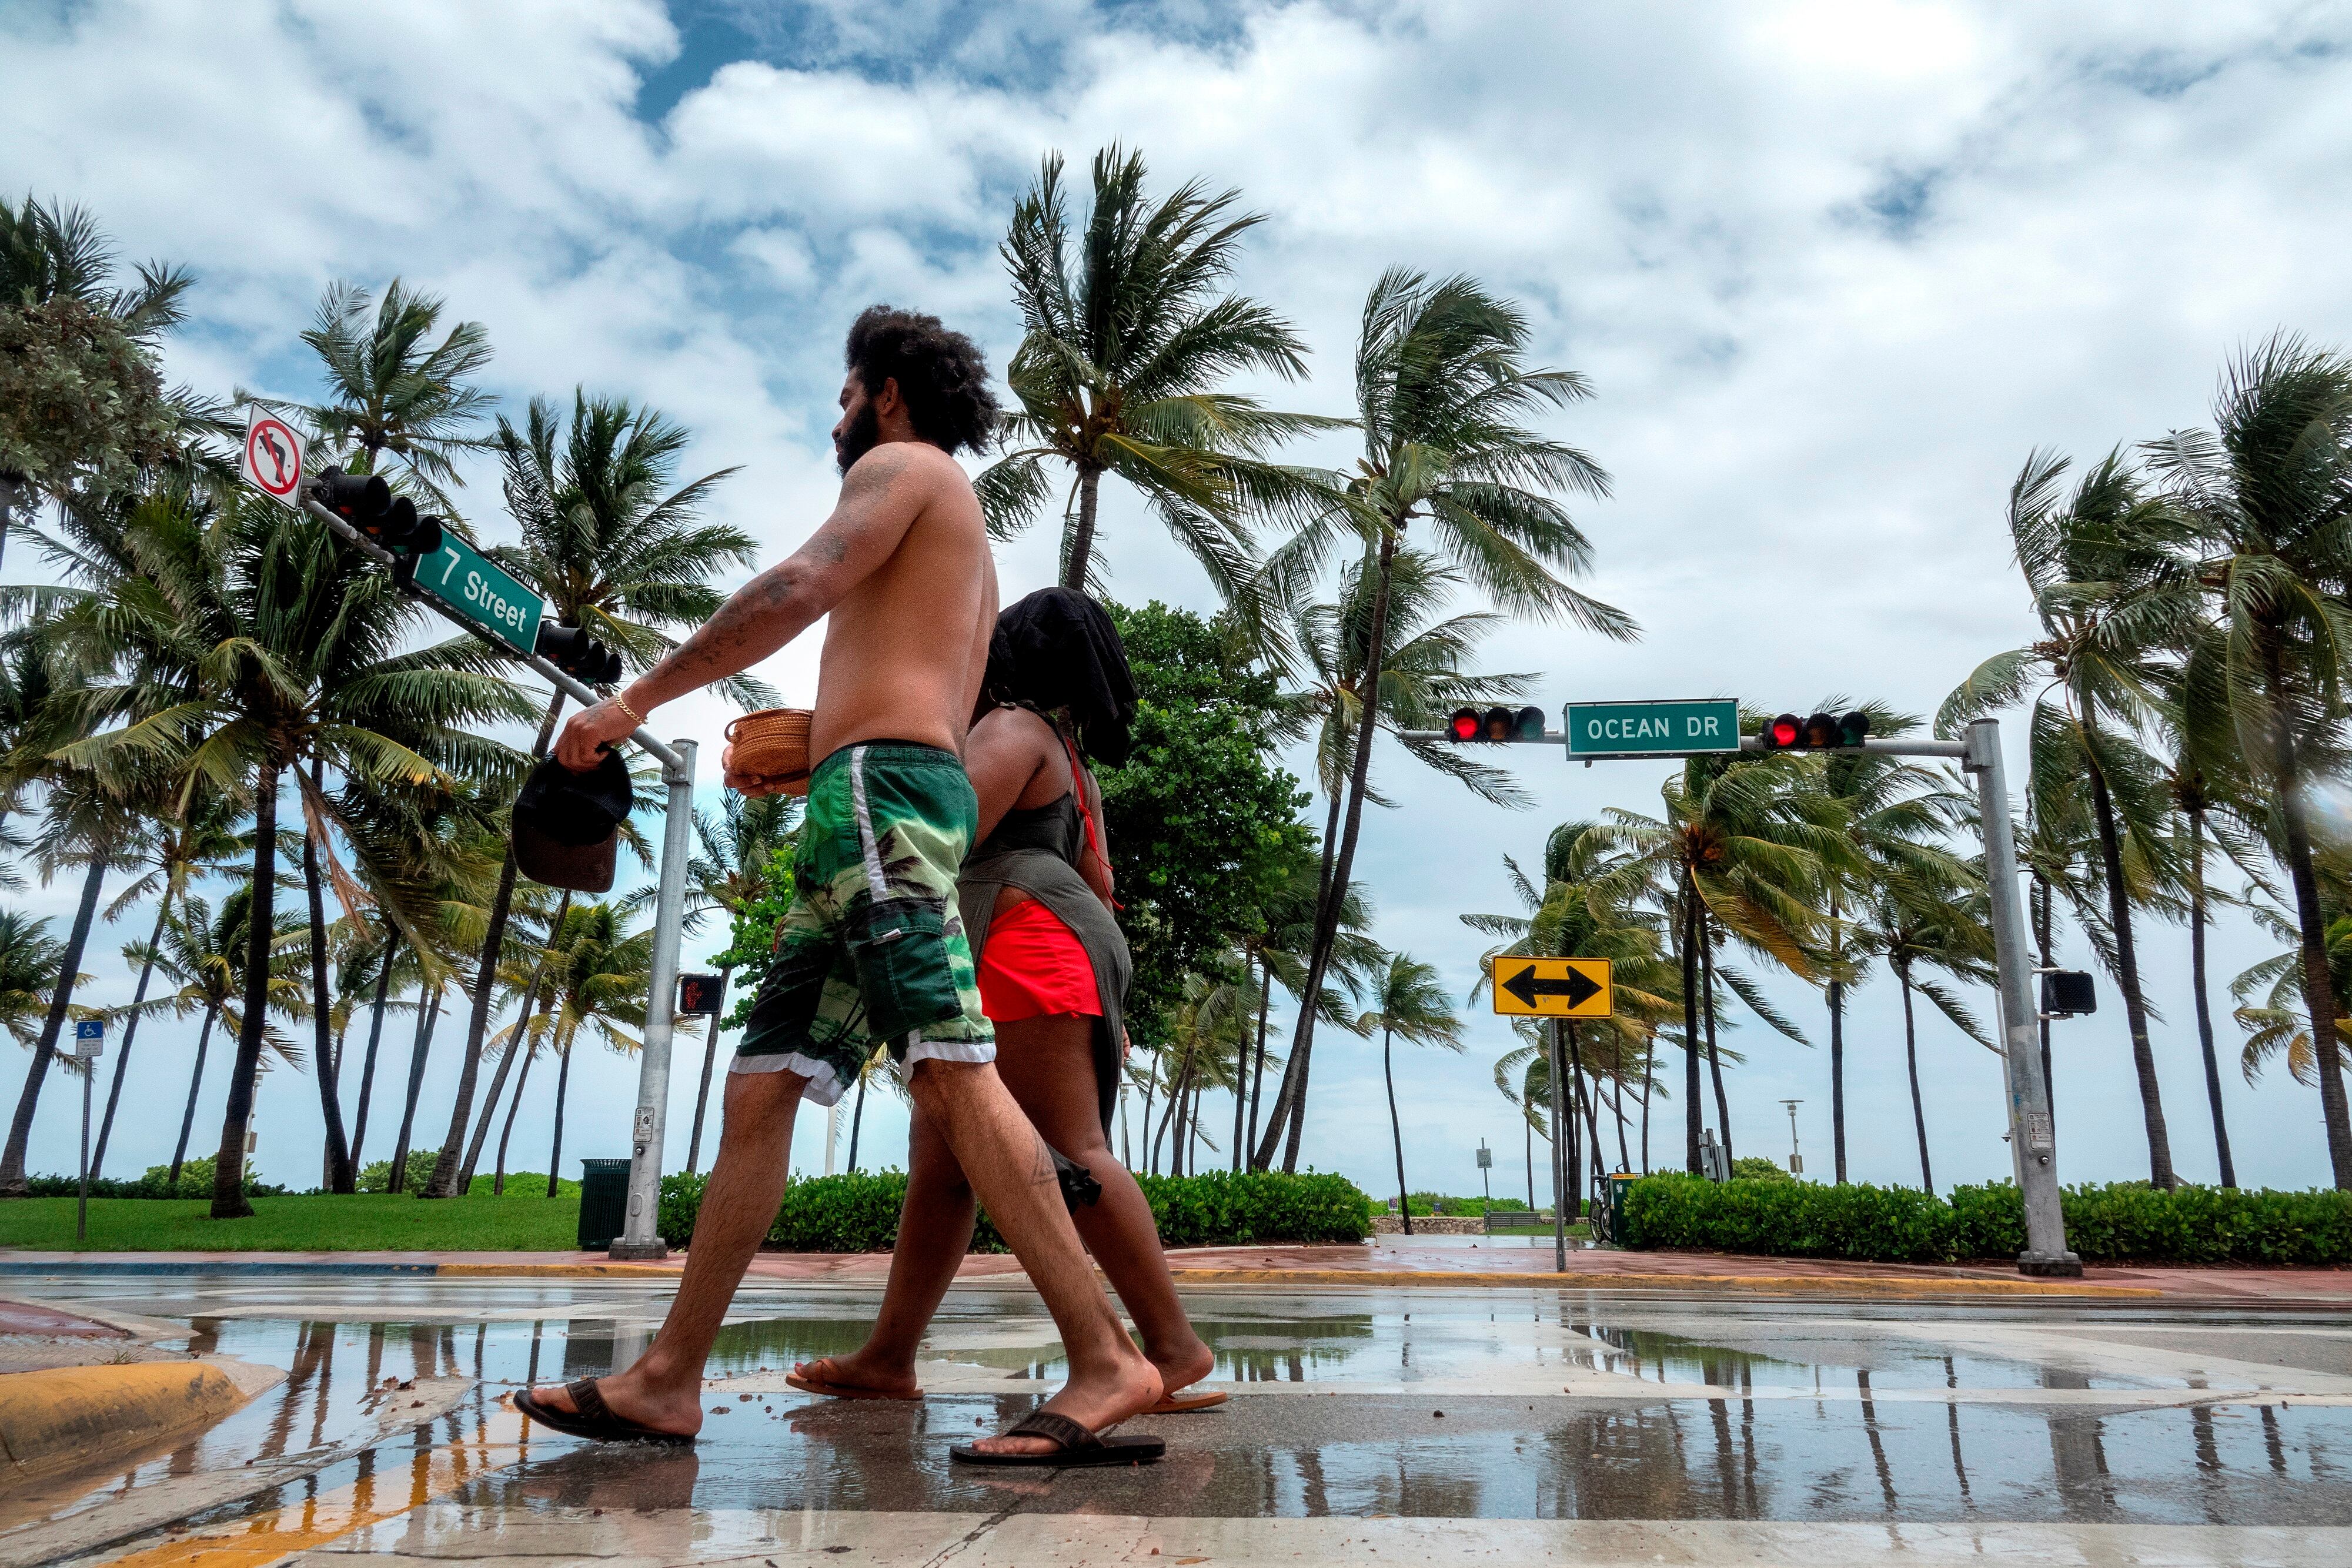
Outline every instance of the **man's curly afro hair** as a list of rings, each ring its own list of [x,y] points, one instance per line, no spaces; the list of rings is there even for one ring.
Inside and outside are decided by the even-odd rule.
[[[845,357],[845,368],[855,371],[870,395],[895,377],[918,436],[950,454],[965,448],[984,452],[993,439],[998,409],[982,353],[966,335],[947,329],[938,318],[877,304],[861,312],[849,329]]]

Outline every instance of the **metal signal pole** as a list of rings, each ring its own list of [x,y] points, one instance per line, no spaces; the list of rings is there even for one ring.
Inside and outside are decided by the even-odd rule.
[[[1561,1042],[1563,1025],[1559,1019],[1549,1019],[1549,1094],[1551,1123],[1551,1160],[1555,1188],[1555,1254],[1557,1273],[1566,1273],[1566,1207],[1569,1174],[1566,1167],[1565,1142],[1563,1136]]]

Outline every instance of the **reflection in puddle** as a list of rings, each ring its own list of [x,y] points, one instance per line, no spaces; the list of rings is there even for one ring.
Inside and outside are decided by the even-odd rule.
[[[2151,1384],[1959,1352],[1849,1322],[1725,1318],[1708,1338],[1621,1318],[1417,1298],[1409,1311],[1351,1311],[1364,1297],[1265,1302],[1217,1294],[1195,1301],[1223,1380],[1324,1383],[1336,1398],[1246,1393],[1215,1414],[1138,1424],[1170,1439],[1169,1461],[1142,1470],[1009,1482],[951,1467],[947,1444],[1018,1417],[1035,1395],[940,1395],[915,1406],[808,1402],[779,1394],[728,1403],[692,1451],[594,1448],[528,1427],[499,1403],[513,1385],[605,1373],[650,1331],[646,1303],[608,1296],[460,1324],[196,1318],[187,1345],[284,1367],[288,1381],[184,1448],[45,1500],[45,1511],[86,1508],[120,1490],[350,1440],[386,1381],[457,1374],[479,1380],[458,1407],[425,1432],[194,1521],[194,1534],[232,1532],[253,1564],[370,1526],[378,1549],[464,1556],[463,1530],[479,1531],[495,1510],[604,1510],[644,1521],[632,1536],[659,1558],[711,1550],[730,1529],[806,1536],[825,1511],[1094,1510],[1133,1514],[1954,1521],[2352,1524],[2352,1409],[1960,1404],[1891,1396],[1927,1388],[2117,1389]],[[778,1315],[730,1324],[710,1364],[717,1377],[853,1348],[866,1330],[852,1301],[780,1303],[748,1303]],[[1727,1391],[1714,1398],[1383,1395],[1347,1389],[1449,1379],[1455,1390],[1530,1367],[1591,1367],[1643,1380]],[[1039,1322],[1029,1301],[951,1301],[934,1339],[992,1342],[956,1359],[1007,1361],[1053,1375],[1059,1364],[1025,1340]],[[1742,1394],[1820,1389],[1822,1399],[1742,1397]],[[411,1512],[434,1497],[455,1507]]]

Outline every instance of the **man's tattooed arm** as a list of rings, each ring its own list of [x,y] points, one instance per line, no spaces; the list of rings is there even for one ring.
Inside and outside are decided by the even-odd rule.
[[[891,556],[929,497],[922,471],[885,444],[860,460],[846,477],[834,515],[791,557],[759,574],[730,598],[709,620],[624,692],[624,698],[641,714],[692,690],[739,673],[769,656],[803,632]]]

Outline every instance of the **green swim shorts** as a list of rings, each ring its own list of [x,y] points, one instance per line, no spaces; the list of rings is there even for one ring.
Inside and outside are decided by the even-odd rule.
[[[868,741],[833,751],[814,769],[795,857],[793,905],[779,924],[775,956],[751,1009],[730,1072],[793,1071],[809,1078],[804,1098],[819,1105],[835,1104],[883,1042],[903,1071],[923,1059],[988,1062],[995,1058],[993,1030],[982,1009],[973,962],[956,902],[956,879],[977,827],[977,802],[959,757],[932,746]]]

